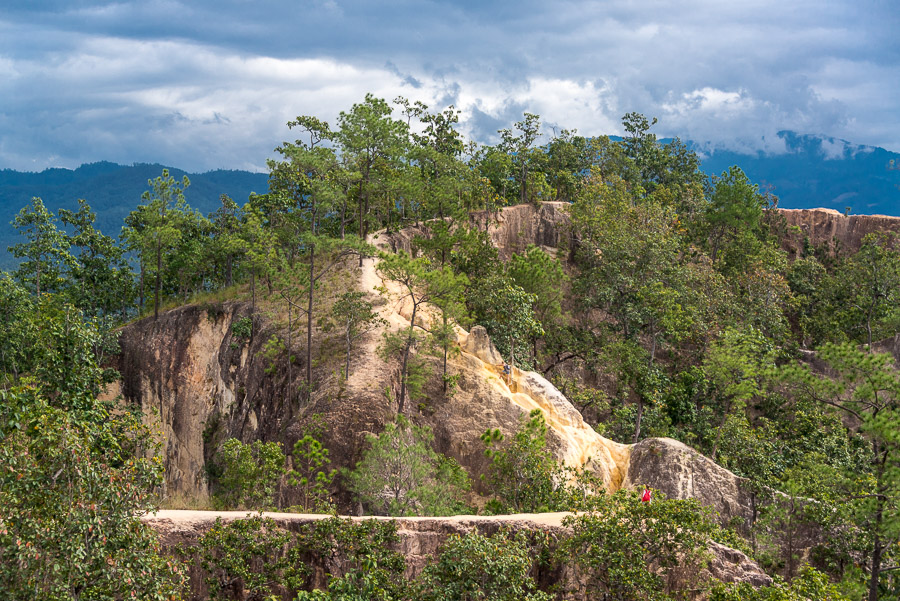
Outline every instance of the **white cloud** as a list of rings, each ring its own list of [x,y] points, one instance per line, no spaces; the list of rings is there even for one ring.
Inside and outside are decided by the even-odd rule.
[[[895,40],[900,14],[890,6],[869,0],[775,2],[771,0],[733,3],[711,0],[634,2],[625,0],[495,3],[373,3],[360,0],[273,0],[261,6],[250,1],[86,0],[74,5],[58,0],[59,12],[38,3],[12,7],[0,23],[0,167],[73,166],[89,160],[159,161],[195,169],[246,166],[262,168],[273,147],[290,134],[284,123],[299,114],[315,114],[331,121],[370,91],[389,100],[400,94],[437,107],[452,101],[463,111],[466,132],[487,141],[498,127],[510,127],[526,110],[540,114],[545,125],[577,129],[583,134],[621,133],[618,120],[629,110],[661,118],[655,132],[741,151],[785,151],[778,130],[820,134],[900,150],[900,114],[895,110],[900,92],[900,49]]]

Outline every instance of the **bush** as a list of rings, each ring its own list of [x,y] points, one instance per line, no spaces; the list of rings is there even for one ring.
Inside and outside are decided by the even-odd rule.
[[[321,567],[331,574],[326,590],[317,590],[299,593],[296,601],[403,601],[410,598],[407,582],[403,576],[406,567],[404,557],[395,550],[399,540],[394,522],[373,520],[357,522],[344,518],[334,517],[314,523],[301,537],[301,544],[306,551],[319,558],[328,558],[328,563]]]
[[[475,531],[464,536],[454,535],[445,543],[436,562],[426,567],[419,583],[419,599],[426,601],[465,601],[477,599],[483,601],[549,601],[553,597],[537,589],[534,579],[530,576],[534,553],[523,534],[512,535],[506,532],[500,532],[492,536],[483,536]]]
[[[222,469],[215,498],[217,505],[221,508],[263,509],[273,507],[276,489],[284,472],[285,458],[280,443],[256,441],[251,444],[244,444],[233,438],[226,441],[220,454],[220,461]]]
[[[346,473],[350,489],[355,492],[370,511],[379,515],[452,515],[467,509],[462,496],[470,487],[468,474],[452,459],[436,453],[431,447],[433,437],[430,428],[412,425],[403,415],[398,415],[395,422],[387,424],[380,436],[368,436],[369,448],[354,470]]]
[[[219,517],[211,528],[199,540],[201,564],[205,572],[211,600],[240,599],[266,599],[268,595],[279,595],[286,589],[294,593],[301,589],[309,572],[307,566],[300,561],[298,548],[293,535],[277,526],[271,518],[256,516],[236,521],[225,524]]]
[[[601,598],[612,598],[624,601],[669,600],[698,587],[697,579],[711,535],[717,529],[708,515],[695,500],[668,500],[657,495],[652,502],[642,502],[636,492],[621,490],[612,495],[600,494],[593,497],[591,512],[567,517],[563,524],[572,529],[572,535],[562,542],[559,558],[565,562],[575,561],[579,569],[584,571],[587,590]]]

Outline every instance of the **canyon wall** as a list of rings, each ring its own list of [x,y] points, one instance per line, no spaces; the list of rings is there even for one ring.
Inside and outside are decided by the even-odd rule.
[[[457,516],[449,517],[365,518],[394,521],[399,539],[396,549],[406,560],[405,578],[414,579],[438,554],[441,547],[450,536],[477,532],[488,537],[502,530],[513,532],[548,532],[551,541],[563,538],[568,533],[562,522],[568,513],[549,513],[545,514],[520,514],[509,516]],[[174,511],[168,510],[146,516],[141,519],[159,533],[163,549],[188,551],[195,548],[199,539],[218,519],[227,522],[247,517],[245,512]],[[773,580],[761,570],[758,565],[741,552],[714,542],[709,545],[709,560],[700,573],[685,573],[684,578],[694,582],[702,582],[711,578],[728,583],[746,582],[756,587],[769,585]],[[535,577],[542,588],[559,587],[563,600],[586,601],[584,579],[572,564],[556,569],[539,566]],[[313,522],[326,519],[330,516],[277,513],[265,513],[282,528],[296,532]],[[195,560],[189,572],[191,598],[199,601],[207,598],[207,588],[204,581],[205,573]],[[327,574],[341,574],[344,567],[319,557],[312,586],[319,588],[325,588]],[[703,597],[702,591],[697,593],[695,600]],[[364,518],[353,518],[356,522]]]
[[[877,215],[845,215],[832,209],[817,208],[819,209],[779,209],[779,213],[783,216],[789,229],[782,240],[784,249],[795,255],[802,249],[807,240],[814,247],[830,245],[832,249],[853,253],[859,249],[863,239],[867,234],[879,232],[893,232],[900,233],[900,217]]]
[[[231,302],[179,308],[162,314],[158,320],[146,318],[123,328],[117,366],[123,379],[109,394],[120,392],[128,402],[140,405],[161,430],[166,456],[167,496],[202,499],[207,495],[206,465],[217,445],[226,438],[277,440],[290,450],[310,416],[320,414],[329,426],[323,441],[330,448],[335,465],[351,466],[358,460],[368,433],[378,433],[397,409],[386,391],[397,384],[398,368],[381,360],[376,351],[383,332],[370,333],[354,355],[350,378],[343,383],[325,368],[315,374],[319,384],[309,403],[296,401],[296,391],[302,384],[302,356],[288,371],[285,359],[276,364],[261,357],[266,340],[279,330],[261,315],[253,316],[253,335],[248,341],[236,337],[231,330],[237,319],[251,319],[249,303]],[[433,385],[425,391],[427,400],[415,408],[413,420],[433,427],[438,450],[456,458],[476,476],[487,468],[479,436],[489,427],[512,433],[529,409],[543,408],[551,430],[551,443],[560,458],[570,465],[588,464],[610,487],[653,485],[674,496],[696,496],[728,515],[751,515],[745,493],[733,492],[734,503],[712,494],[701,494],[684,467],[687,448],[671,440],[652,443],[673,461],[669,469],[632,466],[631,449],[598,436],[564,396],[538,374],[515,372],[514,381],[506,385],[497,371],[502,362],[480,334],[458,331],[459,352],[451,355],[450,368],[459,377],[455,394],[447,396]],[[523,205],[504,208],[495,214],[473,213],[473,223],[486,229],[504,258],[535,243],[548,249],[571,248],[564,203],[545,203],[538,207]],[[850,250],[868,233],[883,230],[900,231],[900,219],[874,216],[845,216],[829,210],[782,210],[788,224],[817,244],[832,238]],[[358,289],[365,291],[394,330],[408,326],[408,309],[396,298],[375,294],[373,287],[387,285],[377,276],[376,259],[367,259],[359,274]],[[389,234],[380,233],[371,240],[384,250],[411,249],[416,227]],[[704,461],[693,457],[688,463],[694,467]],[[702,469],[713,479],[714,467]],[[641,463],[654,456],[640,453]]]

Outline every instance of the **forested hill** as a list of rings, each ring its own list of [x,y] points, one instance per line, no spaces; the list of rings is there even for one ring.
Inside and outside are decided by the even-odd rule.
[[[722,150],[707,152],[697,145],[690,145],[700,155],[703,172],[719,175],[733,165],[738,165],[752,181],[764,189],[769,188],[779,198],[779,207],[792,209],[815,208],[828,208],[855,214],[900,216],[900,170],[889,167],[900,163],[900,154],[876,147],[856,145],[846,141],[823,136],[803,135],[788,131],[778,133],[786,152],[779,154],[759,154],[751,155]]]
[[[900,170],[890,170],[891,160],[900,165],[900,155],[881,148],[856,145],[842,140],[783,131],[778,134],[787,151],[779,154],[742,154],[726,150],[707,151],[693,142],[686,145],[698,153],[703,171],[712,175],[720,175],[732,165],[740,165],[751,181],[779,197],[779,207],[792,209],[824,207],[854,214],[870,214],[900,215]],[[163,167],[157,164],[137,164],[125,166],[109,162],[84,164],[75,170],[55,168],[36,173],[0,170],[0,267],[12,265],[6,248],[18,241],[10,223],[18,210],[26,205],[37,195],[54,214],[59,208],[76,209],[78,198],[86,199],[97,214],[97,228],[109,235],[117,235],[127,214],[139,203],[148,181],[159,174]],[[185,199],[190,206],[206,214],[218,208],[220,194],[227,194],[239,203],[245,202],[251,192],[263,193],[267,192],[267,174],[235,170],[218,170],[200,174],[187,174],[192,184],[185,192]],[[179,180],[186,173],[176,168],[169,168],[170,173]]]
[[[40,197],[54,213],[60,208],[78,210],[78,199],[86,199],[97,214],[96,226],[107,235],[117,236],[125,218],[141,201],[141,196],[148,188],[148,180],[159,175],[164,166],[156,164],[137,164],[126,166],[110,162],[98,162],[83,165],[75,170],[56,168],[37,173],[0,170],[0,266],[9,266],[10,258],[6,248],[17,242],[16,233],[10,224],[17,212],[31,201],[32,197]],[[189,205],[206,214],[218,208],[220,194],[227,194],[240,203],[246,202],[251,192],[263,193],[267,191],[268,174],[234,170],[220,170],[197,174],[186,173],[176,168],[169,168],[170,173],[179,180],[187,174],[192,184],[185,191],[185,199]]]

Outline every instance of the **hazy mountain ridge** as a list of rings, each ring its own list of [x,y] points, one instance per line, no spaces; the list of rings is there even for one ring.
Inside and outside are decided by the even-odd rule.
[[[759,152],[754,155],[719,149],[711,150],[698,143],[688,141],[688,146],[699,154],[703,171],[709,174],[720,174],[732,165],[739,165],[751,180],[779,197],[779,207],[795,209],[824,207],[854,214],[879,214],[900,216],[900,170],[888,169],[891,162],[900,163],[900,154],[876,147],[858,145],[828,136],[799,134],[783,130],[778,135],[786,151],[778,154]],[[141,195],[147,188],[147,180],[159,176],[164,166],[157,164],[136,164],[128,166],[103,161],[83,165],[75,169],[52,168],[39,172],[22,172],[6,169],[0,170],[0,266],[11,264],[6,248],[18,241],[10,222],[19,210],[38,195],[53,212],[61,208],[75,209],[79,198],[86,198],[97,214],[97,227],[107,235],[117,236],[124,219],[140,202]],[[217,170],[195,175],[169,166],[170,173],[178,179],[187,174],[192,183],[185,193],[187,203],[205,215],[218,207],[220,194],[227,194],[242,205],[252,192],[263,193],[267,191],[267,174],[235,170]]]
[[[711,174],[720,174],[732,165],[739,165],[751,180],[763,189],[768,188],[779,198],[779,207],[792,209],[815,208],[829,208],[844,212],[849,206],[851,214],[882,214],[894,216],[900,215],[900,170],[889,170],[890,162],[900,163],[900,154],[877,147],[858,145],[843,140],[821,135],[804,135],[782,130],[778,135],[787,152],[777,154],[760,152],[753,155],[724,150],[709,151],[695,143],[689,144],[701,157],[702,170]]]
[[[22,172],[6,169],[0,170],[0,267],[11,262],[7,247],[19,241],[16,232],[10,224],[19,210],[30,202],[33,197],[40,197],[48,208],[55,213],[59,208],[77,209],[77,199],[86,199],[97,214],[96,227],[109,236],[117,236],[125,218],[141,201],[141,196],[148,187],[148,180],[160,175],[165,166],[157,164],[136,164],[128,166],[103,161],[83,165],[75,169],[52,168],[39,172]],[[266,193],[268,185],[268,174],[235,170],[217,170],[195,175],[176,168],[168,167],[171,174],[179,181],[186,174],[192,184],[185,190],[185,198],[189,205],[205,215],[218,207],[220,194],[227,194],[242,205],[252,192]]]

